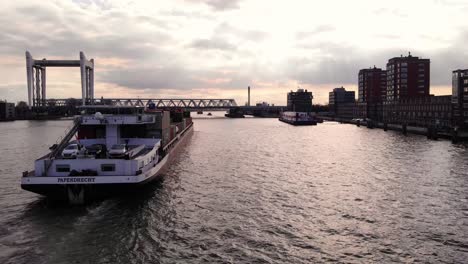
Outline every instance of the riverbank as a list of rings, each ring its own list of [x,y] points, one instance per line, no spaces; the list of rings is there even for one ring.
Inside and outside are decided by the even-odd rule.
[[[353,124],[359,127],[366,127],[371,129],[375,128],[379,128],[385,131],[389,130],[398,131],[405,135],[409,133],[411,134],[424,135],[429,139],[437,140],[437,139],[441,138],[450,140],[455,143],[462,141],[468,141],[468,131],[459,131],[455,134],[454,131],[449,131],[439,130],[435,127],[427,127],[413,126],[405,124],[395,124],[387,123],[362,120],[353,120],[340,118],[328,117],[324,116],[323,119],[327,121],[332,121],[349,124]]]

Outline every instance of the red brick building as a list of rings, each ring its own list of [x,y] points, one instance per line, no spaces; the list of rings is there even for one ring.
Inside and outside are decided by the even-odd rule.
[[[430,60],[412,56],[410,53],[408,56],[404,57],[403,56],[390,59],[387,64],[387,78],[386,101],[397,101],[401,99],[418,97],[423,96],[429,96],[430,76]]]
[[[453,122],[454,126],[457,126],[461,128],[468,129],[468,69],[463,70],[456,70],[452,72],[452,94],[453,118]]]
[[[431,95],[429,96],[401,99],[397,101],[388,101],[383,103],[383,121],[389,123],[404,123],[415,126],[424,127],[435,125],[443,129],[448,130],[451,126],[451,95],[441,96],[437,96]]]
[[[367,69],[361,69],[359,72],[359,86],[358,102],[363,103],[361,102],[374,103],[385,101],[386,95],[386,90],[387,86],[386,84],[387,80],[387,76],[386,71],[375,67]]]
[[[358,76],[359,80],[358,86],[359,88],[358,104],[360,105],[358,112],[362,114],[364,112],[367,114],[363,118],[369,118],[373,120],[380,121],[382,120],[382,102],[386,101],[387,83],[387,75],[386,71],[375,67],[367,69],[361,69]],[[364,107],[365,105],[365,109],[361,109]],[[359,117],[363,117],[360,114]]]

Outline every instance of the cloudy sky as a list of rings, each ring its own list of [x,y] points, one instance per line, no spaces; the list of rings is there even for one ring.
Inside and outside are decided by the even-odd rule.
[[[0,2],[0,99],[15,101],[27,99],[24,51],[29,50],[35,59],[78,59],[79,51],[84,51],[87,57],[95,59],[96,97],[116,97],[235,98],[239,105],[246,102],[248,84],[252,87],[252,101],[266,101],[277,104],[286,104],[286,92],[299,86],[314,91],[314,103],[326,103],[329,90],[339,86],[352,90],[357,90],[357,74],[360,69],[376,65],[384,68],[388,59],[411,51],[412,55],[431,59],[431,94],[450,94],[451,69],[468,68],[468,1],[450,0],[337,1],[294,0],[282,1],[246,0],[196,0],[146,1],[128,0],[14,1]],[[48,98],[80,97],[80,78],[78,68],[48,68]]]

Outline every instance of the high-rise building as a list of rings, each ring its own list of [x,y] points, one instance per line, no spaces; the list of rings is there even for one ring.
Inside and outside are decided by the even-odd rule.
[[[430,75],[430,60],[412,56],[410,53],[408,56],[404,57],[403,56],[390,59],[387,64],[387,80],[386,99],[390,101],[395,101],[406,98],[412,98],[429,95]]]
[[[353,113],[355,106],[355,91],[347,91],[343,86],[339,88],[335,88],[332,92],[329,92],[329,110],[336,116],[344,118],[353,118]]]
[[[452,76],[452,107],[453,113],[452,111],[453,124],[459,127],[464,128],[468,128],[468,69],[463,70],[457,70],[453,71]]]
[[[354,103],[355,101],[355,92],[353,91],[346,91],[345,87],[342,87],[338,88],[334,88],[332,92],[329,92],[329,103],[330,107],[337,104],[342,103]]]
[[[291,92],[287,94],[287,107],[288,111],[303,112],[312,112],[312,101],[313,97],[312,92],[308,92],[307,90],[304,91],[303,89],[299,89],[295,92],[291,91]]]
[[[386,97],[387,83],[387,76],[386,71],[375,67],[367,69],[361,69],[359,72],[359,83],[358,102],[376,103],[380,102],[385,101]]]
[[[0,120],[11,120],[15,118],[15,104],[13,103],[9,103],[6,101],[0,101]]]

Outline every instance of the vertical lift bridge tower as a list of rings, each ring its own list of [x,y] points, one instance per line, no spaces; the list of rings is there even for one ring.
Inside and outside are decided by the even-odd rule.
[[[28,93],[28,103],[29,107],[46,106],[46,67],[80,67],[82,94],[82,104],[85,105],[88,103],[93,101],[94,97],[94,59],[87,60],[83,52],[80,52],[80,60],[46,60],[48,59],[37,60],[33,59],[30,53],[26,50],[27,85]]]

